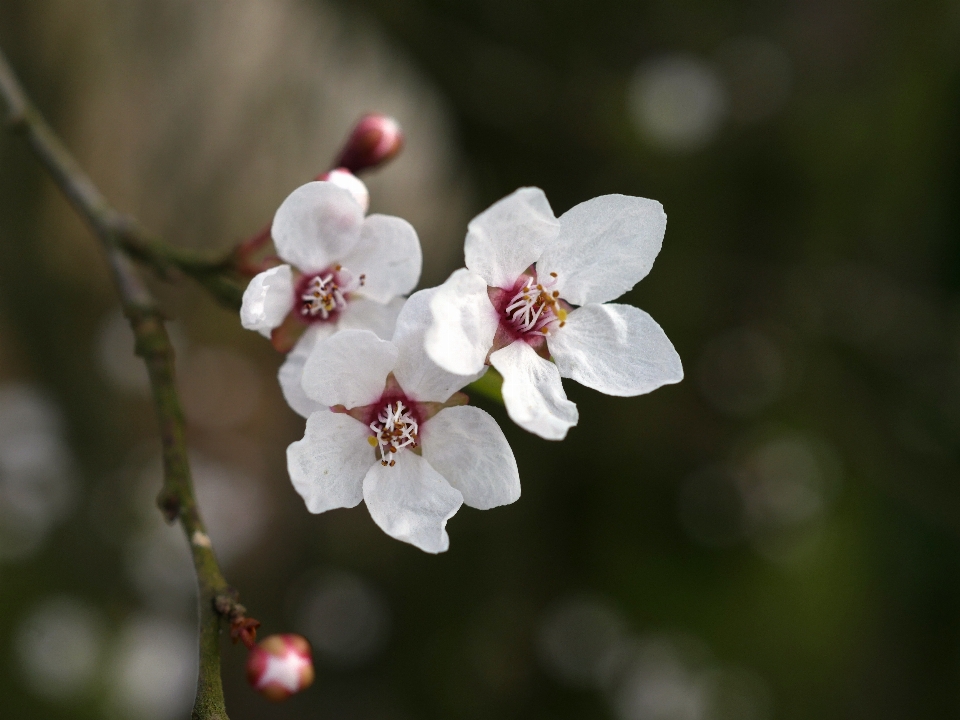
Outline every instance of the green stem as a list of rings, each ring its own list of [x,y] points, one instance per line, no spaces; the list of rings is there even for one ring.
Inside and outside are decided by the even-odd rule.
[[[188,458],[183,414],[176,387],[174,352],[159,309],[128,255],[163,271],[172,265],[195,277],[213,278],[215,263],[207,264],[199,257],[151,238],[112,208],[26,96],[4,55],[0,50],[0,95],[7,101],[10,127],[24,136],[37,157],[78,213],[83,217],[102,242],[125,313],[136,338],[136,352],[147,366],[162,441],[164,481],[157,503],[168,522],[179,521],[189,543],[199,589],[200,638],[197,694],[192,717],[196,720],[227,720],[221,681],[219,638],[222,618],[235,619],[244,613],[222,574],[195,500]]]

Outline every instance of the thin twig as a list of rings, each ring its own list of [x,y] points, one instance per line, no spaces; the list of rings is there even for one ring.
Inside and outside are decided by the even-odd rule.
[[[199,672],[196,699],[192,717],[198,720],[227,720],[221,681],[219,640],[221,616],[233,621],[244,615],[235,593],[227,584],[220,569],[195,499],[187,453],[184,421],[175,381],[174,354],[160,310],[127,254],[158,267],[163,259],[183,269],[188,257],[171,258],[169,246],[159,245],[111,207],[24,93],[4,55],[0,49],[0,93],[8,106],[10,127],[22,133],[42,164],[77,211],[87,222],[102,242],[124,310],[136,338],[136,352],[147,365],[159,425],[163,451],[164,481],[157,503],[168,522],[179,521],[190,545],[199,589],[200,607]]]
[[[240,274],[235,251],[217,255],[176,247],[152,235],[127,216],[117,216],[112,223],[119,243],[128,255],[148,267],[162,279],[168,279],[178,271],[192,278],[201,285],[222,304],[234,310],[239,310],[246,281]]]
[[[131,219],[112,208],[24,93],[8,61],[0,53],[0,93],[7,102],[9,127],[24,134],[36,154],[75,208],[100,235],[109,235],[112,243],[119,244],[133,258],[149,267],[162,278],[168,279],[176,269],[196,280],[220,302],[233,309],[239,309],[244,283],[235,267],[234,253],[218,256],[173,246],[154,236]]]

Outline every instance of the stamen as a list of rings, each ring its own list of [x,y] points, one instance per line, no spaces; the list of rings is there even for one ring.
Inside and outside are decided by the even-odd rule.
[[[408,408],[404,406],[403,402],[398,400],[387,404],[374,422],[370,423],[369,427],[374,434],[369,440],[371,445],[379,448],[382,466],[395,466],[395,460],[388,456],[396,453],[401,449],[417,447],[418,443],[418,424]]]
[[[330,272],[321,273],[312,278],[301,295],[301,315],[326,320],[334,313],[342,311],[346,306],[348,293],[364,285],[366,276],[361,275],[358,281],[346,270],[339,264],[334,266]]]
[[[559,303],[559,291],[550,289],[557,284],[557,273],[550,273],[551,280],[545,283],[539,282],[533,277],[529,277],[523,286],[510,301],[504,311],[516,331],[523,334],[535,332],[548,336],[552,326],[558,320],[562,323],[567,315]]]

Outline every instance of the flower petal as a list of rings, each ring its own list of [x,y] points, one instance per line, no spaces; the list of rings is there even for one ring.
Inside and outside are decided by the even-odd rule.
[[[349,253],[339,260],[354,276],[364,275],[364,285],[357,293],[381,303],[386,303],[396,297],[410,293],[419,281],[422,265],[422,253],[417,233],[411,224],[398,217],[374,214],[366,218],[362,225],[359,242]]]
[[[269,338],[271,330],[281,325],[294,305],[292,271],[290,265],[281,265],[269,269],[255,276],[244,291],[240,313],[242,326],[247,329],[254,330]]]
[[[423,456],[452,486],[461,492],[465,505],[484,510],[512,503],[519,499],[521,490],[518,467],[512,451],[501,429],[491,416],[479,408],[468,406],[444,408],[421,427],[421,439]]]
[[[559,328],[548,337],[548,347],[561,375],[605,394],[617,396],[634,396],[650,392],[665,384],[679,383],[683,378],[683,370],[680,358],[664,331],[647,313],[633,306],[618,304],[589,304],[570,312],[563,328]]]
[[[285,261],[306,272],[323,270],[350,252],[359,241],[364,211],[349,192],[330,182],[314,181],[299,187],[285,199],[275,214],[271,232],[278,255]]]
[[[469,270],[461,269],[454,272],[431,296],[429,326],[426,335],[426,350],[431,359],[439,366],[451,372],[464,375],[481,372],[487,360],[499,322],[496,311],[488,297],[486,280]]]
[[[317,342],[306,361],[302,381],[302,387],[308,397],[330,407],[341,404],[348,409],[369,404],[377,400],[383,394],[387,376],[393,369],[397,359],[397,349],[392,343],[379,339],[373,332],[366,330],[343,330]]]
[[[393,342],[399,352],[394,374],[401,387],[412,397],[421,401],[443,402],[460,389],[483,375],[487,368],[481,364],[479,371],[466,375],[448,372],[430,358],[425,347],[425,336],[431,316],[432,300],[440,289],[432,288],[414,293],[405,303],[397,319]]]
[[[560,218],[560,231],[556,242],[546,249],[537,264],[538,277],[543,278],[553,271],[558,275],[556,289],[562,298],[575,305],[605,302],[619,297],[648,274],[661,248],[666,226],[666,216],[660,203],[650,199],[620,195],[605,195],[587,201],[572,208]]]
[[[404,450],[394,455],[395,466],[384,466],[378,461],[368,471],[363,481],[363,496],[371,516],[378,526],[390,536],[413,545],[428,553],[441,553],[449,548],[449,538],[445,529],[446,523],[459,509],[463,501],[461,493],[450,485],[426,460],[412,452]]]
[[[490,362],[503,376],[502,394],[508,414],[513,421],[525,429],[548,440],[559,440],[564,438],[569,428],[577,424],[578,412],[575,404],[567,399],[561,383],[561,377],[556,365],[538,355],[531,346],[521,339],[491,354]]]
[[[364,329],[372,331],[383,340],[390,340],[394,334],[397,317],[405,302],[404,298],[397,297],[385,304],[361,297],[351,297],[339,318],[337,325],[338,329]]]
[[[326,172],[317,179],[332,183],[343,189],[348,191],[360,206],[363,213],[368,212],[370,199],[368,189],[363,181],[351,172],[343,168],[338,168]]]
[[[302,381],[305,363],[311,351],[319,340],[332,334],[336,328],[331,324],[315,324],[308,328],[297,342],[293,349],[286,355],[286,359],[279,369],[278,378],[282,393],[289,406],[298,414],[305,418],[309,417],[313,412],[328,411],[326,406],[309,398],[303,390]]]
[[[331,509],[356,507],[363,498],[363,480],[371,465],[378,462],[367,440],[371,432],[363,424],[344,413],[316,412],[308,418],[303,439],[293,443],[287,449],[288,470],[293,486],[304,500],[309,511],[313,513],[321,513]]]
[[[521,274],[538,259],[544,250],[558,236],[559,224],[542,190],[534,187],[524,187],[500,200],[469,222],[464,249],[466,267],[484,278],[487,285],[510,289]]]

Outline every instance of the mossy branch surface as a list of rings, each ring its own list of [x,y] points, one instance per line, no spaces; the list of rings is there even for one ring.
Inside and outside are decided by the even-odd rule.
[[[187,450],[184,419],[176,385],[174,353],[160,310],[130,258],[135,258],[162,273],[174,267],[202,282],[222,301],[239,306],[239,295],[229,296],[225,288],[230,281],[223,276],[228,260],[211,260],[173,247],[144,233],[136,224],[112,208],[24,92],[5,56],[0,50],[0,94],[6,102],[10,129],[23,135],[47,172],[101,241],[126,315],[136,339],[136,353],[143,359],[148,370],[162,443],[164,482],[157,502],[168,522],[179,522],[189,543],[199,589],[200,638],[197,694],[192,716],[196,720],[227,720],[220,673],[220,625],[243,612],[221,571],[195,499]]]

